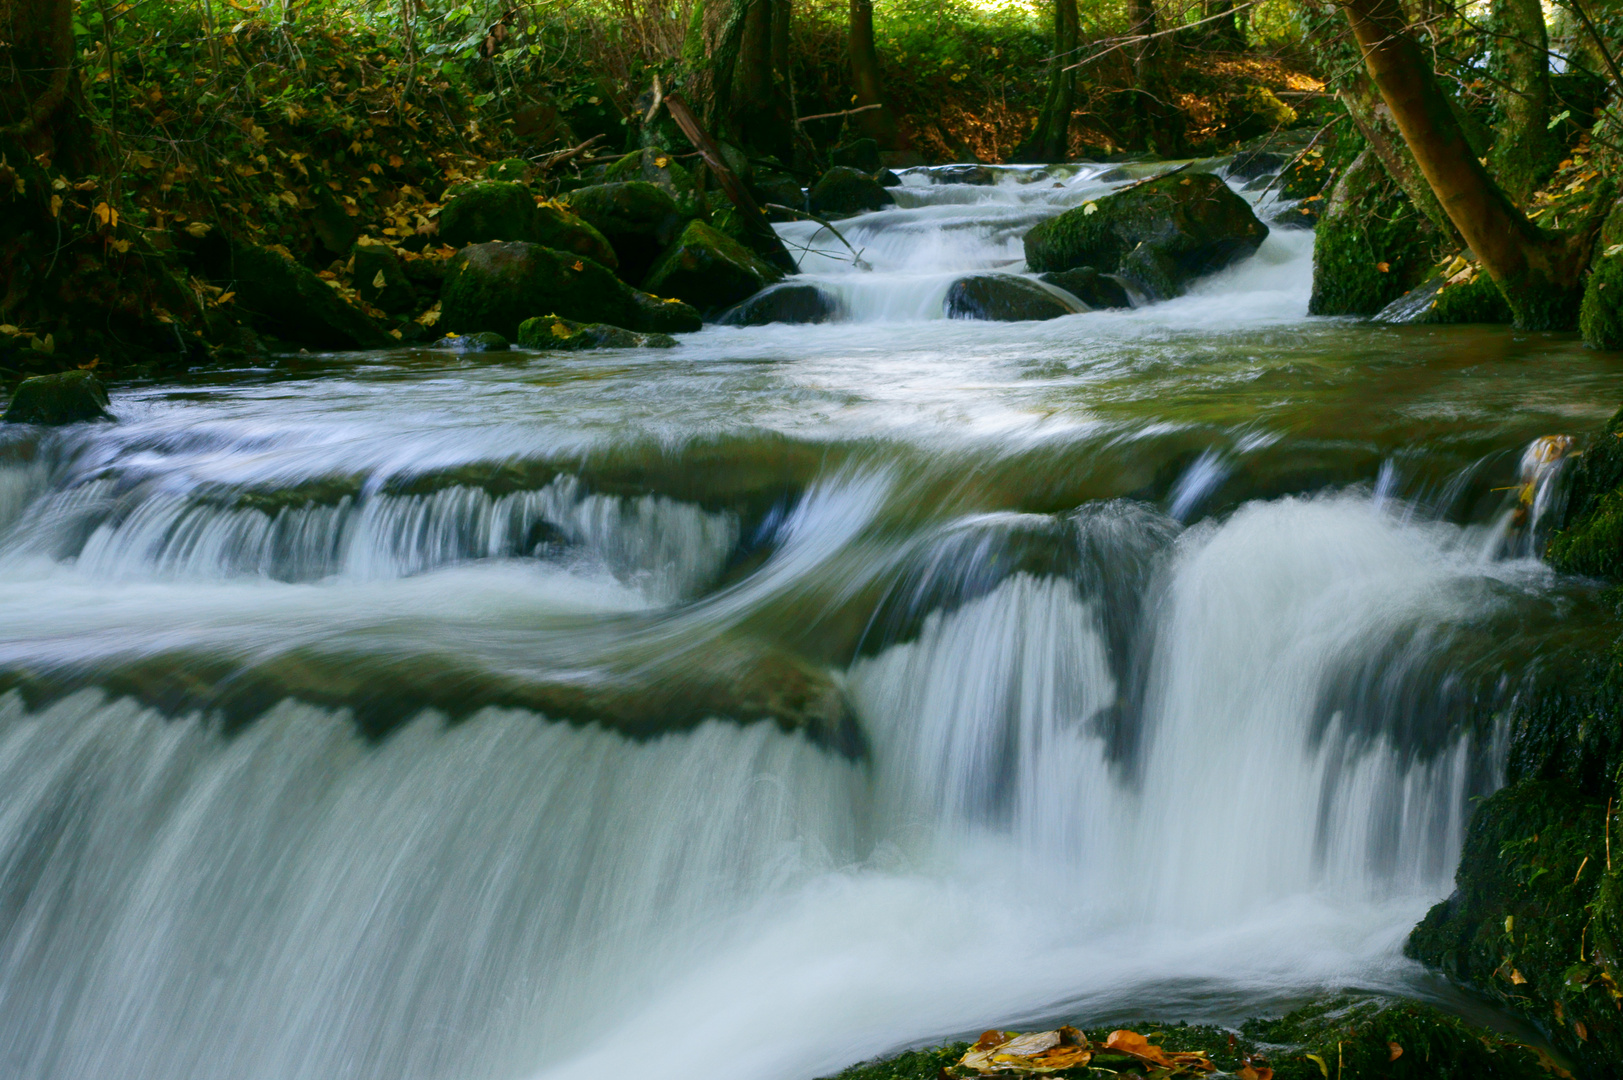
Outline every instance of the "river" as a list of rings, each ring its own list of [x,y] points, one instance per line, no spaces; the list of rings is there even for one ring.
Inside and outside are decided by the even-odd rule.
[[[1016,325],[943,319],[940,300],[957,272],[1017,267],[1024,228],[1121,182],[1088,166],[969,187],[910,172],[895,207],[840,226],[868,270],[812,224],[780,227],[843,313],[821,326],[709,327],[672,351],[462,356],[430,351],[307,357],[113,393],[118,424],[0,432],[0,1076],[26,1080],[407,1080],[654,1074],[678,1080],[806,1080],[905,1045],[1041,1020],[1234,1019],[1345,985],[1446,999],[1448,989],[1400,955],[1406,931],[1449,888],[1471,800],[1500,783],[1506,705],[1547,635],[1583,616],[1591,592],[1534,559],[1550,486],[1530,514],[1515,499],[1524,449],[1540,435],[1593,431],[1623,398],[1623,357],[1585,351],[1572,336],[1308,319],[1312,233],[1275,230],[1256,255],[1170,302]]]

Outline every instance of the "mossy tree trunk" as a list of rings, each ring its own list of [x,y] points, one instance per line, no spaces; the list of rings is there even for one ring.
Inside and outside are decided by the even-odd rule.
[[[1047,93],[1033,133],[1015,150],[1014,160],[1028,162],[1060,162],[1068,158],[1070,128],[1075,99],[1076,71],[1068,68],[1075,64],[1079,35],[1079,24],[1076,0],[1053,0],[1054,27],[1053,54],[1049,62]]]
[[[1458,233],[1418,165],[1381,94],[1363,72],[1355,72],[1346,81],[1346,86],[1337,94],[1375,158],[1413,203],[1444,235],[1458,238]]]
[[[1473,152],[1426,55],[1411,36],[1399,0],[1341,0],[1370,76],[1427,182],[1453,224],[1505,296],[1520,327],[1527,329],[1567,329],[1576,325],[1583,274],[1588,264],[1594,229],[1575,234],[1555,234],[1538,228],[1508,199]]]
[[[1527,203],[1538,184],[1548,177],[1560,159],[1561,145],[1549,128],[1550,81],[1547,32],[1541,0],[1493,0],[1491,24],[1495,35],[1492,42],[1500,119],[1495,143],[1488,160],[1499,183],[1518,203]]]
[[[867,109],[855,115],[856,127],[865,135],[875,139],[882,149],[903,149],[896,120],[884,96],[879,60],[874,36],[872,0],[849,0],[848,51],[856,107]]]
[[[791,0],[707,0],[703,16],[704,54],[702,64],[707,80],[708,126],[726,141],[788,158],[793,144],[793,117],[788,92],[788,72],[778,64],[787,64]]]

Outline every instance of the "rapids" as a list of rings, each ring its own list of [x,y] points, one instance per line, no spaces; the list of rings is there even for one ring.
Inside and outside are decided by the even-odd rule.
[[[321,356],[114,394],[118,424],[0,432],[0,1075],[26,1080],[430,1080],[658,1074],[698,1080],[806,1080],[904,1045],[1045,1019],[1240,1018],[1347,985],[1460,1002],[1399,952],[1408,928],[1449,889],[1471,800],[1500,781],[1505,705],[1536,669],[1538,643],[1593,603],[1588,584],[1558,579],[1532,556],[1559,489],[1528,443],[1595,427],[1623,396],[1623,362],[1561,336],[1307,319],[1312,234],[1275,231],[1256,255],[1168,303],[1018,325],[947,321],[940,303],[955,272],[1018,268],[1023,228],[1121,181],[1091,167],[1003,171],[989,188],[907,176],[895,207],[840,226],[869,270],[813,224],[780,227],[842,314],[823,326],[709,327],[669,353]],[[1536,486],[1529,513],[1514,492],[1524,470]]]

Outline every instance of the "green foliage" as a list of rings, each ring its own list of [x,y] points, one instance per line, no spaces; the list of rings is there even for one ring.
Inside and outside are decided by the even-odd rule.
[[[1372,315],[1420,283],[1436,260],[1436,236],[1429,223],[1405,196],[1368,151],[1342,173],[1328,209],[1318,224],[1314,250],[1314,283],[1308,311],[1317,315]]]

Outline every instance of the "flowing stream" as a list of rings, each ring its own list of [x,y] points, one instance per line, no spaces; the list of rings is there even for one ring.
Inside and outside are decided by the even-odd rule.
[[[1449,991],[1400,954],[1408,928],[1449,889],[1471,800],[1500,782],[1507,707],[1549,636],[1583,618],[1591,593],[1531,557],[1557,489],[1524,451],[1538,436],[1593,430],[1623,396],[1623,359],[1503,328],[1401,328],[1306,318],[1312,233],[1275,231],[1256,255],[1167,303],[1016,325],[945,320],[941,300],[956,272],[1019,269],[1023,229],[1120,181],[1088,168],[1007,172],[981,188],[909,174],[895,207],[841,225],[867,270],[813,224],[781,227],[842,313],[825,325],[705,329],[669,353],[329,356],[115,394],[119,424],[0,432],[0,1075],[21,1080],[402,1080],[659,1075],[679,1080],[809,1080],[879,1053],[994,1026],[1065,1019],[1239,1018],[1343,986],[1445,998]]]

